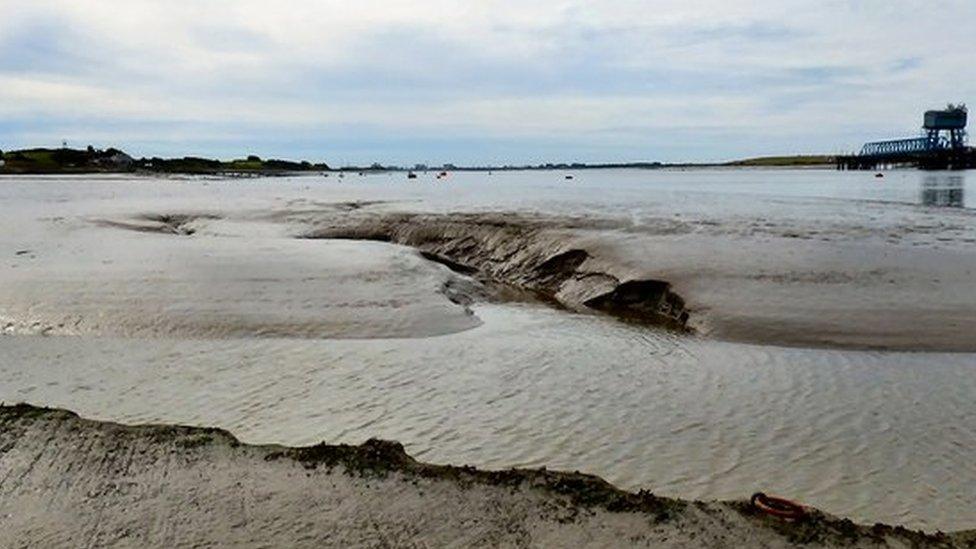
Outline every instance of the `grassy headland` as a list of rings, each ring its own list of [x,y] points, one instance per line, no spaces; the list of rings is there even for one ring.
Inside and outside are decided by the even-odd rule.
[[[328,164],[272,159],[265,160],[255,156],[227,161],[197,157],[165,158],[158,157],[135,159],[119,149],[111,148],[102,150],[89,147],[85,149],[61,148],[57,149],[37,148],[17,150],[0,153],[3,163],[0,167],[0,173],[29,174],[112,173],[146,172],[167,173],[216,174],[252,173],[259,174],[329,170]]]
[[[724,164],[729,166],[748,167],[799,167],[833,165],[835,162],[835,157],[831,155],[794,155],[790,156],[780,156],[758,157],[734,161]]]

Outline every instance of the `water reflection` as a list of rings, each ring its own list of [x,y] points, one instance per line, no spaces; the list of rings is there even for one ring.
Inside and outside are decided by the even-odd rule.
[[[929,174],[923,178],[921,190],[921,203],[926,206],[957,208],[964,208],[964,176],[960,174]]]

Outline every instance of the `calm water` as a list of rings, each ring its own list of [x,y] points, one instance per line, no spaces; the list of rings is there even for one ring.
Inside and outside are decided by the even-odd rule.
[[[397,439],[421,460],[492,467],[538,466],[594,472],[623,487],[688,498],[743,498],[760,489],[789,496],[863,522],[885,521],[942,530],[976,528],[976,355],[823,350],[737,344],[687,337],[532,305],[477,305],[473,316],[445,301],[437,289],[451,274],[404,248],[374,243],[296,241],[301,224],[276,222],[268,213],[314,211],[344,200],[388,200],[376,208],[423,211],[514,210],[633,219],[635,226],[663,215],[712,220],[733,231],[755,219],[792,219],[801,225],[882,228],[905,222],[962,225],[961,233],[921,235],[923,245],[968,247],[970,178],[893,171],[880,183],[870,173],[719,171],[691,172],[584,172],[569,185],[558,173],[455,174],[448,183],[388,176],[230,181],[24,178],[0,180],[3,234],[0,238],[0,312],[7,335],[0,338],[0,399],[66,407],[90,417],[128,421],[163,421],[223,426],[248,442],[359,442],[370,437]],[[95,223],[145,212],[221,211],[223,219],[201,223],[193,237],[127,231]]]

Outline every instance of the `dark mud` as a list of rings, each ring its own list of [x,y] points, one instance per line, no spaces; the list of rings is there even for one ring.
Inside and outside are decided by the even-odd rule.
[[[885,525],[864,526],[811,509],[801,521],[786,521],[761,514],[745,502],[689,502],[618,489],[601,479],[588,474],[533,470],[480,471],[474,468],[424,464],[411,458],[399,443],[372,439],[359,446],[322,444],[299,448],[242,444],[228,432],[218,429],[160,425],[126,426],[82,419],[72,412],[21,405],[0,407],[0,510],[7,515],[7,527],[0,532],[0,545],[24,543],[123,545],[140,542],[152,546],[216,542],[256,544],[287,543],[334,546],[375,534],[396,536],[398,544],[445,544],[476,541],[521,546],[566,542],[586,532],[594,544],[621,543],[621,537],[600,541],[599,535],[622,535],[607,531],[628,520],[626,545],[723,547],[733,545],[761,547],[976,547],[976,532],[928,534]],[[417,507],[434,522],[406,529],[389,494],[395,492],[413,514]],[[459,519],[451,504],[464,501],[468,514]],[[479,513],[485,524],[473,539],[471,527]],[[515,515],[501,510],[521,506]],[[306,473],[296,477],[295,466]]]
[[[554,224],[551,218],[536,220],[512,215],[474,214],[431,215],[427,214],[391,214],[387,215],[337,218],[306,233],[303,237],[313,239],[352,239],[395,243],[415,248],[426,258],[446,266],[455,272],[473,276],[486,282],[508,285],[535,294],[541,299],[555,302],[574,310],[606,313],[622,319],[680,330],[688,330],[689,315],[683,298],[674,292],[670,283],[664,280],[633,278],[627,272],[617,272],[613,265],[601,261],[594,250],[575,241],[569,230],[582,227],[592,228],[580,220]]]
[[[141,214],[129,220],[122,220],[100,219],[94,221],[97,225],[134,231],[139,232],[165,234],[169,234],[181,236],[190,236],[196,233],[196,228],[192,226],[197,221],[210,221],[220,219],[220,216],[209,214]]]

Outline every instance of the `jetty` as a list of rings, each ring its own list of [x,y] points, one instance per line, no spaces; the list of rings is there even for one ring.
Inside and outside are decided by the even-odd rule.
[[[865,143],[858,154],[836,156],[836,166],[838,170],[873,170],[890,167],[913,167],[932,170],[955,170],[976,168],[976,149],[968,146],[966,129],[968,114],[967,106],[949,104],[946,109],[925,111],[921,135],[914,137]]]

